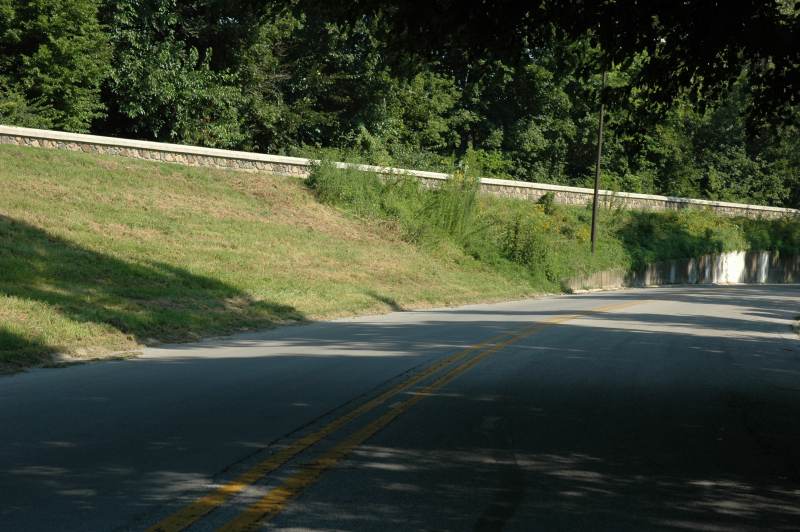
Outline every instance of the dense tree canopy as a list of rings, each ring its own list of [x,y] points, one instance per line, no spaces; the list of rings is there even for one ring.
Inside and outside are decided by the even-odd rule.
[[[362,16],[385,16],[391,20],[391,33],[386,35],[396,45],[428,57],[456,54],[470,61],[487,56],[512,60],[527,56],[530,50],[550,40],[554,32],[570,40],[587,38],[602,50],[601,63],[607,67],[614,63],[628,66],[638,61],[635,86],[645,92],[652,104],[669,104],[679,93],[688,89],[693,96],[717,95],[747,67],[760,112],[772,115],[784,113],[800,101],[800,47],[797,37],[800,26],[800,4],[794,0],[647,0],[615,0],[596,2],[581,0],[543,0],[536,2],[498,0],[432,0],[422,3],[387,0],[355,0],[343,6],[316,0],[301,0],[305,9],[342,21]]]
[[[0,122],[276,153],[320,153],[377,163],[443,169],[465,164],[474,172],[498,177],[569,184],[589,183],[595,150],[598,99],[609,102],[607,141],[603,161],[603,186],[615,189],[800,206],[800,78],[800,9],[794,0],[726,2],[709,0],[584,2],[576,0],[529,2],[431,0],[425,3],[361,0],[345,3],[292,0],[274,2],[207,0],[0,0]],[[600,95],[602,71],[609,72],[609,87]]]
[[[81,131],[87,130],[92,120],[102,116],[104,105],[100,98],[100,85],[110,72],[108,37],[99,24],[97,16],[98,3],[92,0],[32,0],[28,1],[0,0],[0,121],[18,124]]]

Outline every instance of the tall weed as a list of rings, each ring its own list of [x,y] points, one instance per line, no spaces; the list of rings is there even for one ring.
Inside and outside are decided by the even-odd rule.
[[[457,171],[454,177],[431,188],[410,177],[398,176],[380,177],[373,174],[323,164],[314,169],[308,182],[321,201],[341,207],[358,216],[393,221],[402,229],[404,238],[420,245],[437,247],[450,253],[454,248],[491,268],[515,276],[525,276],[533,286],[547,290],[558,290],[563,279],[607,269],[629,268],[651,262],[733,250],[772,249],[793,253],[800,253],[800,224],[790,220],[755,220],[735,219],[695,210],[660,212],[627,211],[618,207],[600,209],[597,253],[590,253],[590,211],[585,208],[555,205],[550,197],[539,203],[480,195],[479,180]]]

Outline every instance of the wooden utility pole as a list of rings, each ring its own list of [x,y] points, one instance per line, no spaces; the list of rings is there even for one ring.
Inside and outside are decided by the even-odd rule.
[[[604,102],[603,95],[605,90],[607,79],[607,72],[605,70],[602,77],[602,85],[600,93],[600,104],[599,123],[597,147],[597,155],[594,188],[591,231],[591,253],[595,254],[597,235],[597,221],[599,197],[599,190],[601,170],[601,163],[603,136],[604,116]]]

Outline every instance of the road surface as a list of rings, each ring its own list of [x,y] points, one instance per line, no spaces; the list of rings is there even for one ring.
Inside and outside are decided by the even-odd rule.
[[[241,530],[477,530],[800,530],[800,340],[790,327],[800,312],[800,286],[754,286],[642,289],[393,314],[292,327],[209,342],[149,349],[138,359],[32,371],[0,378],[0,531]]]

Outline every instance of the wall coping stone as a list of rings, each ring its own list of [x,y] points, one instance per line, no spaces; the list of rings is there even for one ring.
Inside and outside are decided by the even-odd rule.
[[[194,155],[237,160],[293,165],[307,168],[319,164],[321,160],[240,151],[110,137],[104,136],[9,126],[0,124],[0,136],[10,136],[34,139],[89,144],[125,148],[141,149],[169,153]],[[800,216],[800,210],[787,208],[658,195],[600,190],[600,196],[607,198],[621,198],[678,204],[735,209],[745,211],[757,211],[786,214]],[[551,184],[489,178],[480,178],[480,184],[490,186],[592,195],[594,189]],[[337,168],[348,168],[388,175],[406,175],[431,180],[446,180],[451,177],[446,173],[339,162],[334,162]]]

